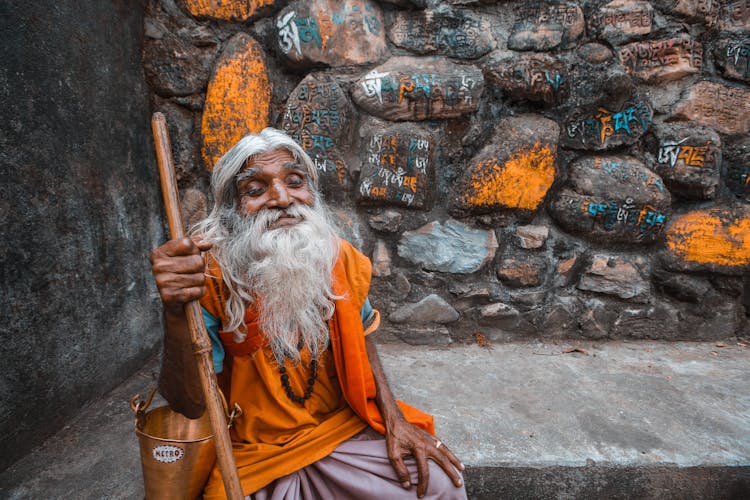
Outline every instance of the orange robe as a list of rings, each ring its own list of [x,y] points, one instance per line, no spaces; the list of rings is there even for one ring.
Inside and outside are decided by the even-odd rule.
[[[277,365],[264,336],[258,329],[257,313],[250,306],[244,317],[248,335],[243,343],[235,343],[232,332],[218,332],[228,355],[222,377],[230,406],[237,402],[243,410],[243,416],[236,421],[231,431],[235,459],[245,495],[252,493],[278,478],[300,469],[328,455],[342,442],[356,434],[367,425],[384,435],[383,419],[375,402],[376,386],[365,348],[365,336],[360,313],[368,294],[371,274],[371,262],[347,242],[342,240],[340,254],[333,271],[333,293],[344,298],[336,301],[335,312],[329,323],[331,349],[320,355],[318,373],[312,396],[302,405],[292,402],[287,396],[281,383]],[[214,261],[209,260],[207,293],[201,300],[202,307],[224,324],[228,323],[224,307],[228,292],[222,283],[220,270]],[[309,375],[309,352],[302,352],[303,360],[297,367],[287,362],[290,386],[300,396],[307,386]],[[432,417],[403,403],[398,404],[408,421],[434,434]],[[218,467],[215,467],[204,492],[205,498],[226,498]]]

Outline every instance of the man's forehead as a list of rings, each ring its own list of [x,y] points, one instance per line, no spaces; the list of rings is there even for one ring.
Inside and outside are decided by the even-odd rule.
[[[286,150],[276,150],[271,152],[256,156],[247,159],[238,174],[245,178],[260,174],[264,168],[271,167],[280,167],[286,170],[293,170],[303,173],[307,173],[305,166],[290,153]]]
[[[292,152],[284,148],[279,148],[252,156],[246,159],[245,164],[246,167],[251,167],[259,165],[273,164],[295,162],[297,161]]]

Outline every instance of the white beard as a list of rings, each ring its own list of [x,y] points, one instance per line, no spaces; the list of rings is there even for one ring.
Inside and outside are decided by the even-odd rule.
[[[314,208],[296,203],[285,210],[287,214],[304,219],[296,224],[269,230],[271,224],[284,212],[278,209],[264,209],[252,215],[225,214],[231,219],[228,238],[216,244],[215,249],[224,280],[231,292],[226,308],[230,324],[224,327],[235,331],[235,342],[242,342],[246,337],[243,318],[247,305],[257,303],[259,311],[259,324],[261,332],[268,338],[275,358],[280,362],[286,359],[300,361],[300,348],[308,348],[314,357],[327,348],[329,339],[327,320],[333,316],[335,296],[332,289],[332,271],[339,252],[339,239],[325,209],[319,201]]]

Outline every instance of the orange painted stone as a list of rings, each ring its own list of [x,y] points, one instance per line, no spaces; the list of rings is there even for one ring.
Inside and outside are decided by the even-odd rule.
[[[734,207],[716,207],[694,211],[675,217],[666,232],[666,260],[680,270],[723,272],[732,274],[746,272],[750,267],[750,206],[736,206]]]
[[[692,87],[687,95],[678,103],[673,117],[677,119],[693,121],[701,125],[713,128],[720,133],[731,134],[741,134],[750,132],[750,90],[743,88],[731,87],[718,83],[702,81]]]
[[[273,5],[276,0],[179,0],[183,6],[191,15],[201,18],[209,18],[229,21],[242,22],[247,20],[253,16],[261,8]]]
[[[530,147],[518,149],[504,162],[500,162],[495,159],[484,160],[475,165],[470,183],[471,190],[467,195],[467,199],[470,205],[480,207],[497,205],[532,210],[538,207],[554,179],[555,170],[554,165],[554,156],[550,146],[537,143]]]
[[[556,176],[557,135],[560,129],[555,122],[536,115],[521,115],[503,120],[495,131],[489,146],[477,155],[463,177],[457,184],[454,192],[452,209],[457,215],[486,213],[498,210],[508,209],[524,214],[534,213],[541,205]]]
[[[213,75],[208,87],[202,121],[202,155],[208,169],[211,170],[220,157],[240,139],[249,133],[257,133],[268,125],[269,108],[271,89],[262,49],[252,37],[244,33],[239,33],[230,40],[216,65]]]

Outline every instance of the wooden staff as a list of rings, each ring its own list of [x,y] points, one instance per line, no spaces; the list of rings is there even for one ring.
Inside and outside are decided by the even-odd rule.
[[[184,308],[187,318],[194,352],[198,366],[198,371],[211,426],[213,431],[218,463],[228,498],[232,500],[243,500],[244,496],[235,463],[225,414],[218,386],[212,358],[212,346],[204,324],[199,302],[195,300],[185,304]],[[161,182],[161,186],[172,240],[173,239],[185,238],[186,233],[183,225],[170,141],[165,116],[157,111],[152,117],[152,127]]]

